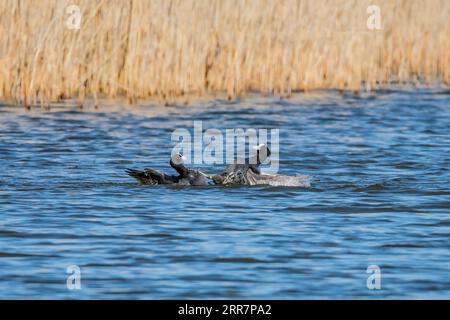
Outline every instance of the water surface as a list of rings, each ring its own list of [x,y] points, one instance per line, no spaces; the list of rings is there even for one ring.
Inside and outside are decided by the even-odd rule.
[[[57,107],[47,111],[26,110],[6,105],[0,107],[0,298],[98,299],[231,298],[281,299],[350,298],[450,298],[450,292],[450,92],[441,90],[393,91],[362,96],[342,95],[332,92],[299,95],[290,100],[256,97],[234,102],[214,101],[195,106],[157,107],[152,105],[81,110],[71,106]],[[264,186],[235,188],[219,187],[184,188],[140,186],[123,172],[126,167],[152,167],[170,172],[167,162],[173,144],[169,138],[174,128],[192,128],[194,120],[202,120],[205,128],[280,128],[280,174],[314,176],[312,188],[293,188]],[[68,290],[66,267],[77,264],[81,269],[81,290]],[[369,290],[366,285],[368,265],[378,265],[381,271],[381,290]],[[205,171],[219,171],[221,167],[205,166]]]

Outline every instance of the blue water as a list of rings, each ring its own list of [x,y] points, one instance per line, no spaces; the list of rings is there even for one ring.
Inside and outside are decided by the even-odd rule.
[[[162,107],[152,106],[112,106],[80,110],[68,104],[43,111],[0,105],[0,298],[98,299],[233,298],[278,299],[359,298],[450,298],[450,91],[437,90],[394,90],[358,96],[327,92],[295,95],[290,101],[255,96],[235,102],[214,101],[193,106]],[[205,128],[278,128],[280,132],[280,174],[314,176],[311,188],[257,187],[195,187],[140,186],[123,172],[126,167],[151,167],[169,172],[168,159],[173,144],[169,138],[174,128],[192,129],[192,120],[202,120]],[[78,265],[81,271],[81,290],[69,290],[66,285],[68,265]],[[381,273],[381,290],[369,290],[366,285],[368,265],[378,265]],[[205,166],[208,172],[219,172],[223,166]]]

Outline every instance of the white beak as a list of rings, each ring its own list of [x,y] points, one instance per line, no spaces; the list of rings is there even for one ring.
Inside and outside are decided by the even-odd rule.
[[[258,150],[260,150],[263,146],[264,148],[265,144],[260,144],[257,146],[253,146],[253,149]]]

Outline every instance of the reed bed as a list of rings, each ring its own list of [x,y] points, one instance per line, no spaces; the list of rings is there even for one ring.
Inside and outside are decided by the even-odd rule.
[[[288,95],[295,91],[319,89],[368,90],[396,82],[428,83],[437,82],[448,86],[450,79],[450,0],[261,0],[72,0],[1,0],[0,5],[0,100],[12,100],[28,106],[49,103],[75,97],[82,103],[86,97],[127,97],[132,103],[139,99],[155,98],[167,102],[186,97],[223,93],[232,98],[253,91],[273,94]],[[367,29],[367,7],[375,3],[381,10],[381,29]],[[67,6],[74,4],[80,8],[81,22],[78,29],[67,28]]]

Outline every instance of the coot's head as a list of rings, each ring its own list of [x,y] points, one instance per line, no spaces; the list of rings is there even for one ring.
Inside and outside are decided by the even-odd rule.
[[[256,149],[257,155],[257,163],[260,164],[264,162],[271,154],[271,152],[267,145],[265,144],[261,144],[257,146],[254,146],[254,149]]]
[[[183,165],[185,160],[187,158],[180,153],[177,153],[172,155],[171,160],[175,165]]]

